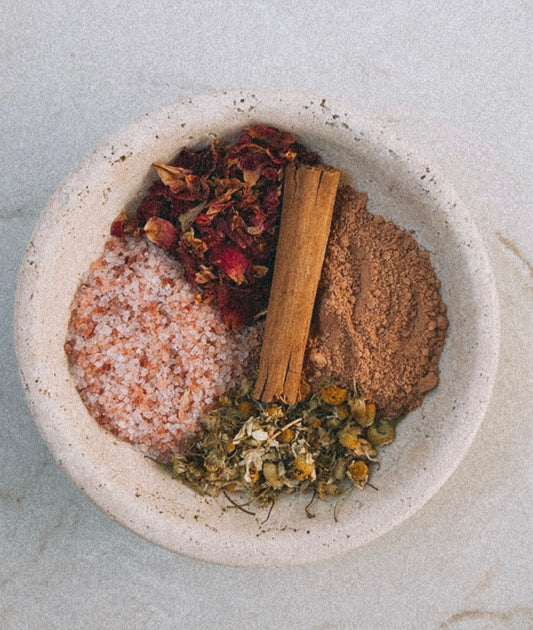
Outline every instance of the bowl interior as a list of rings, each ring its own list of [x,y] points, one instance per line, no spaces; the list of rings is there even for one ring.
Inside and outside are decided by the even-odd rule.
[[[394,527],[420,507],[437,491],[463,458],[481,422],[490,397],[497,363],[499,338],[498,309],[493,276],[482,243],[469,214],[442,177],[377,122],[364,117],[340,103],[330,104],[310,96],[269,91],[237,91],[203,95],[145,116],[98,147],[71,174],[49,202],[33,234],[20,272],[16,313],[16,343],[21,373],[34,419],[56,458],[77,484],[104,512],[140,535],[172,551],[208,561],[243,566],[274,566],[322,559],[357,547]],[[424,405],[401,422],[395,442],[383,450],[381,466],[372,479],[373,488],[352,492],[337,504],[315,501],[312,508],[317,517],[309,520],[304,509],[310,497],[281,497],[271,512],[259,508],[254,516],[238,510],[224,498],[202,498],[168,476],[158,466],[99,427],[85,409],[71,381],[63,348],[71,301],[83,274],[101,253],[113,219],[121,210],[136,206],[152,177],[151,162],[170,160],[182,146],[201,146],[216,137],[230,137],[243,127],[258,121],[296,132],[305,144],[321,153],[327,162],[342,168],[344,180],[369,193],[369,209],[412,231],[420,244],[428,250],[440,281],[451,325],[441,361],[441,381],[437,389],[426,397]]]

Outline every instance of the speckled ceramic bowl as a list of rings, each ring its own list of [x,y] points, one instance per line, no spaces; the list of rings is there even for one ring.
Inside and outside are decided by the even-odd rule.
[[[466,209],[443,178],[412,149],[390,135],[378,122],[364,117],[345,104],[304,95],[273,91],[233,91],[202,95],[147,115],[99,146],[70,175],[49,202],[33,234],[20,273],[16,310],[16,344],[22,378],[36,423],[58,462],[79,486],[106,514],[145,538],[172,551],[206,561],[241,566],[275,566],[308,562],[347,552],[393,528],[429,500],[459,464],[480,425],[490,397],[497,364],[499,337],[498,309],[493,277],[482,243]],[[140,201],[153,162],[169,160],[183,145],[198,146],[216,137],[226,136],[253,122],[264,122],[295,132],[311,148],[320,152],[327,162],[342,168],[345,180],[370,193],[369,209],[412,231],[420,243],[430,251],[448,309],[450,331],[441,362],[441,384],[427,396],[423,406],[401,422],[396,441],[384,449],[381,466],[371,480],[377,490],[354,491],[342,503],[334,520],[332,503],[316,501],[313,506],[316,517],[309,520],[304,509],[310,497],[281,497],[268,518],[265,509],[250,515],[231,507],[226,498],[202,498],[176,481],[126,443],[119,442],[90,417],[73,386],[63,348],[71,301],[81,278],[91,262],[100,255],[114,216]]]

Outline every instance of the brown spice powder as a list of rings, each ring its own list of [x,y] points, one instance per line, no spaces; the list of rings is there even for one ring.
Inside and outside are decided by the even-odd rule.
[[[428,253],[420,247],[412,235],[379,216],[370,214],[366,209],[367,195],[346,187],[338,195],[329,243],[316,302],[312,329],[307,348],[306,363],[307,376],[315,383],[331,378],[344,386],[352,386],[354,378],[358,387],[375,403],[380,417],[397,417],[420,406],[425,394],[437,385],[439,378],[439,360],[444,344],[448,323],[445,306],[439,293],[440,283],[436,277]]]

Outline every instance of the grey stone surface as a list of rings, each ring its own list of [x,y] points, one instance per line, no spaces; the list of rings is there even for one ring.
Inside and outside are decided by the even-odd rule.
[[[0,482],[0,627],[5,628],[185,628],[282,627],[289,624],[314,629],[352,628],[359,622],[370,628],[528,628],[533,625],[531,516],[532,512],[531,436],[533,248],[531,153],[531,9],[526,2],[493,3],[368,2],[363,5],[340,2],[165,2],[152,5],[134,1],[104,3],[50,2],[23,8],[15,2],[3,8],[0,119],[2,168],[0,172],[1,275],[2,343]],[[43,442],[27,407],[14,354],[12,323],[16,277],[29,237],[50,196],[76,164],[107,136],[139,116],[178,99],[209,90],[258,86],[288,88],[349,101],[359,110],[382,121],[441,170],[473,214],[495,271],[501,312],[501,348],[495,390],[479,432],[461,465],[436,495],[414,516],[383,536],[339,558],[299,567],[245,570],[211,565],[171,554],[125,530],[91,504],[62,471]]]

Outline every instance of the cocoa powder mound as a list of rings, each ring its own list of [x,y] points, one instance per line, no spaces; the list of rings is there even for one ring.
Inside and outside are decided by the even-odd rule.
[[[327,378],[345,386],[352,386],[354,380],[361,391],[375,403],[380,417],[397,417],[420,406],[425,394],[436,386],[439,380],[439,362],[448,326],[445,306],[439,293],[440,283],[435,275],[428,252],[421,248],[411,234],[379,216],[370,214],[366,209],[367,195],[346,187],[338,193],[330,238],[322,272],[307,349],[305,366],[307,377],[316,385]]]

